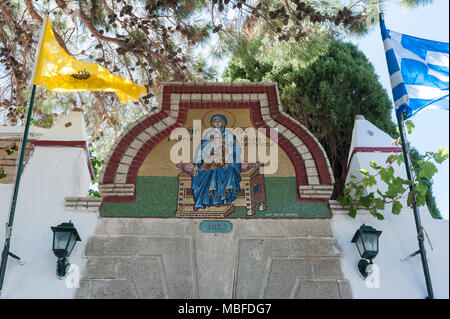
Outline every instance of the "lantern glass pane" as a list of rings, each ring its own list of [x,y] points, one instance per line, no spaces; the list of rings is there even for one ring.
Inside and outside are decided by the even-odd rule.
[[[68,257],[71,253],[76,243],[76,238],[75,234],[71,233],[71,238],[70,236],[69,242],[67,248],[67,255]]]
[[[365,247],[367,252],[377,252],[378,250],[378,237],[377,233],[364,233],[363,235],[364,239],[363,239],[365,243]]]
[[[363,241],[363,237],[360,235],[362,235],[360,232],[360,234],[356,240],[356,245],[359,252],[360,256],[364,256],[363,255],[365,251],[364,243]]]
[[[65,250],[67,246],[71,232],[65,231],[56,231],[54,234],[54,245],[53,249],[58,250]]]

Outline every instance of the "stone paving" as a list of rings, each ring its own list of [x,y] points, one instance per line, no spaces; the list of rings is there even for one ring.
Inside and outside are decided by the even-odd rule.
[[[88,240],[85,253],[88,260],[85,272],[76,295],[77,298],[258,298],[351,298],[351,289],[341,270],[340,260],[342,256],[341,249],[332,232],[330,220],[326,219],[278,220],[250,220],[242,219],[232,220],[232,231],[228,233],[203,233],[200,229],[201,220],[187,219],[141,218],[102,218],[94,236]]]

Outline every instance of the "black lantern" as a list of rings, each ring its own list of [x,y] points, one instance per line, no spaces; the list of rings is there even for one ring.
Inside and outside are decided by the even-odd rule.
[[[377,230],[370,226],[367,226],[363,224],[356,232],[351,242],[356,244],[359,253],[362,258],[358,264],[358,269],[362,277],[365,279],[370,275],[370,271],[372,267],[372,259],[374,259],[378,253],[379,247],[379,241],[378,239],[382,232]],[[369,261],[365,260],[369,258]]]
[[[53,234],[53,251],[55,255],[58,259],[57,266],[57,276],[60,278],[65,277],[67,268],[70,264],[67,259],[70,255],[77,241],[82,241],[76,229],[71,221],[67,223],[62,223],[55,227],[51,227]]]

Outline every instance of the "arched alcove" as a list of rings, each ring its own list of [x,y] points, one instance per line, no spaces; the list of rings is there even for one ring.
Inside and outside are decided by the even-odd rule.
[[[316,138],[302,125],[293,119],[281,110],[276,83],[165,83],[162,89],[161,108],[143,117],[133,124],[118,138],[107,156],[100,178],[99,187],[105,202],[132,202],[136,200],[136,183],[143,164],[155,148],[162,143],[167,143],[168,138],[173,130],[180,127],[188,127],[189,121],[193,118],[201,119],[212,112],[222,110],[238,118],[243,124],[256,129],[264,128],[269,138],[269,129],[278,129],[278,143],[280,158],[290,160],[290,171],[295,179],[295,187],[292,191],[297,201],[304,202],[311,201],[328,202],[333,189],[334,179],[325,151]],[[242,122],[244,118],[248,118],[247,122]],[[192,115],[188,122],[188,114]],[[158,162],[164,161],[159,157]],[[147,170],[142,169],[141,173]]]

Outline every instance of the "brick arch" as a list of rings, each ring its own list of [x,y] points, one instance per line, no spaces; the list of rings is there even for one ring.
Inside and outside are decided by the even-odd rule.
[[[276,83],[200,83],[199,84],[187,83],[167,83],[163,85],[160,111],[154,111],[140,119],[132,125],[116,140],[107,157],[101,173],[99,187],[105,201],[134,201],[136,197],[136,184],[138,171],[146,157],[157,144],[169,135],[172,130],[185,124],[188,109],[237,108],[249,108],[252,124],[257,128],[278,128],[278,144],[286,153],[294,166],[296,175],[297,189],[296,195],[299,200],[320,200],[325,201],[329,199],[333,189],[334,177],[325,151],[316,138],[303,126],[281,110]],[[265,133],[269,137],[269,129]]]

